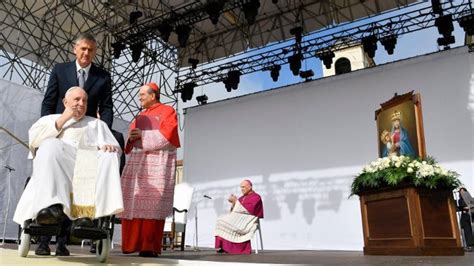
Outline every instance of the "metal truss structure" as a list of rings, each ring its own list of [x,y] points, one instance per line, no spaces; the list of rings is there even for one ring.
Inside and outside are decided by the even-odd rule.
[[[139,110],[140,106],[136,99],[138,87],[147,82],[154,81],[161,87],[161,102],[173,105],[177,105],[177,95],[173,94],[175,78],[177,71],[177,53],[175,48],[165,44],[159,40],[149,40],[143,52],[145,56],[138,62],[132,62],[130,51],[125,51],[119,59],[113,59],[111,44],[111,36],[116,32],[127,25],[130,11],[137,9],[147,10],[147,16],[154,16],[169,11],[172,7],[164,1],[147,1],[131,4],[126,1],[82,1],[76,0],[50,1],[46,0],[32,1],[9,0],[0,2],[0,14],[3,19],[0,23],[0,78],[12,80],[41,91],[45,91],[51,70],[54,64],[74,60],[72,45],[74,38],[81,32],[89,32],[95,34],[98,44],[98,49],[94,63],[110,72],[113,80],[113,89],[114,113],[116,117],[130,121]]]
[[[375,22],[375,16],[416,4],[426,2],[419,0],[278,0],[203,0],[199,1],[183,0],[125,0],[0,0],[0,55],[0,78],[9,79],[41,91],[46,89],[50,71],[54,64],[73,60],[72,43],[77,33],[88,32],[95,34],[98,44],[98,50],[94,63],[111,72],[113,83],[114,116],[130,121],[141,108],[137,100],[138,87],[147,82],[154,81],[161,87],[162,102],[178,107],[178,93],[185,83],[194,82],[200,85],[222,81],[229,70],[237,69],[244,74],[265,70],[272,64],[285,64],[295,48],[300,49],[306,59],[316,52],[329,48],[336,42],[356,42],[370,33],[381,37],[389,33],[400,35],[433,26],[432,11],[422,9]],[[319,38],[313,38],[309,34],[298,45],[290,44],[287,40],[294,37],[289,31],[296,26],[301,26],[303,35],[316,32]],[[445,10],[457,19],[465,12],[468,0],[464,0],[462,5],[455,6],[444,2]],[[191,27],[186,46],[180,45],[178,30],[182,26]],[[166,43],[158,26],[164,22],[170,24],[172,31]],[[244,5],[257,5],[258,13],[251,24]],[[223,4],[217,13],[218,21],[210,21],[213,12],[209,12],[209,5],[217,3]],[[138,43],[144,46],[139,60],[133,60],[132,45]],[[197,58],[201,64],[197,72],[188,66],[188,58]],[[125,45],[120,55],[114,54],[113,44],[119,42]],[[349,29],[337,31],[339,25],[349,26],[354,21],[360,24]],[[369,16],[373,21],[367,24],[359,23]],[[132,23],[132,13],[137,15]]]
[[[326,29],[313,33],[300,42],[286,42],[273,45],[273,48],[268,46],[260,49],[255,49],[250,53],[237,56],[233,59],[226,58],[203,64],[196,70],[190,67],[187,68],[187,73],[183,74],[178,77],[178,84],[181,90],[185,87],[184,84],[194,83],[196,86],[200,86],[211,83],[222,82],[227,79],[229,71],[238,71],[243,75],[261,71],[270,71],[274,65],[284,65],[289,63],[289,58],[296,54],[301,54],[303,60],[313,57],[317,57],[323,53],[333,51],[342,48],[361,44],[365,38],[374,36],[376,42],[390,36],[396,37],[409,33],[434,27],[439,14],[434,13],[432,7],[426,5],[415,10],[386,18],[375,20],[352,27],[338,30],[332,29]],[[450,2],[443,3],[443,15],[451,15],[454,22],[461,19],[470,16],[471,22],[474,11],[474,6],[471,0],[465,0],[457,4]],[[184,68],[180,70],[184,73]]]

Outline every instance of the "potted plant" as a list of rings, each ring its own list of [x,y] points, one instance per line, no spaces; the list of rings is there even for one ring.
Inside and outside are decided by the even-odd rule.
[[[353,181],[351,188],[351,195],[359,195],[364,237],[364,254],[370,255],[464,255],[460,239],[460,236],[452,190],[461,185],[456,172],[443,168],[431,157],[424,159],[414,158],[406,156],[391,156],[378,159],[366,165]]]
[[[454,171],[446,169],[437,163],[435,159],[431,157],[424,159],[410,157],[401,155],[402,156],[394,156],[379,158],[363,167],[362,172],[356,176],[351,186],[351,195],[358,195],[367,191],[386,188],[411,185],[415,187],[431,189],[445,189],[452,190],[460,186],[459,174]]]

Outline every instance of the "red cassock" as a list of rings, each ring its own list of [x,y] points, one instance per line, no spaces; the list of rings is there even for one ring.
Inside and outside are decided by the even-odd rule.
[[[180,145],[177,127],[177,119],[175,110],[169,106],[157,103],[139,114],[130,126],[130,130],[136,128],[141,128],[142,136],[140,140],[126,142],[125,153],[129,155],[122,175],[122,187],[124,202],[124,211],[120,216],[122,220],[122,249],[123,253],[144,252],[152,252],[160,255],[165,218],[172,214],[175,179],[176,150]]]

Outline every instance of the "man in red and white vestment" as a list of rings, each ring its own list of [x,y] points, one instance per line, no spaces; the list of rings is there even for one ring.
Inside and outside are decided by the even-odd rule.
[[[162,239],[165,220],[172,212],[175,181],[175,171],[177,150],[180,146],[178,132],[176,111],[172,108],[159,102],[160,91],[156,83],[150,83],[140,88],[139,97],[141,105],[144,109],[130,125],[129,136],[125,148],[125,152],[128,156],[122,176],[122,185],[124,205],[124,211],[121,215],[122,225],[122,253],[130,253],[139,252],[139,256],[150,257],[155,257],[161,254]]]

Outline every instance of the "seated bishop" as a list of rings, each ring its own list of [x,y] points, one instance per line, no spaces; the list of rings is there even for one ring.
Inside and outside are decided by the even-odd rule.
[[[251,254],[251,240],[257,229],[257,220],[263,218],[263,203],[260,195],[255,192],[251,181],[245,178],[240,185],[242,196],[238,198],[232,194],[228,200],[231,204],[231,212],[227,214],[220,216],[217,220],[215,232],[215,247],[218,253],[241,254]]]

